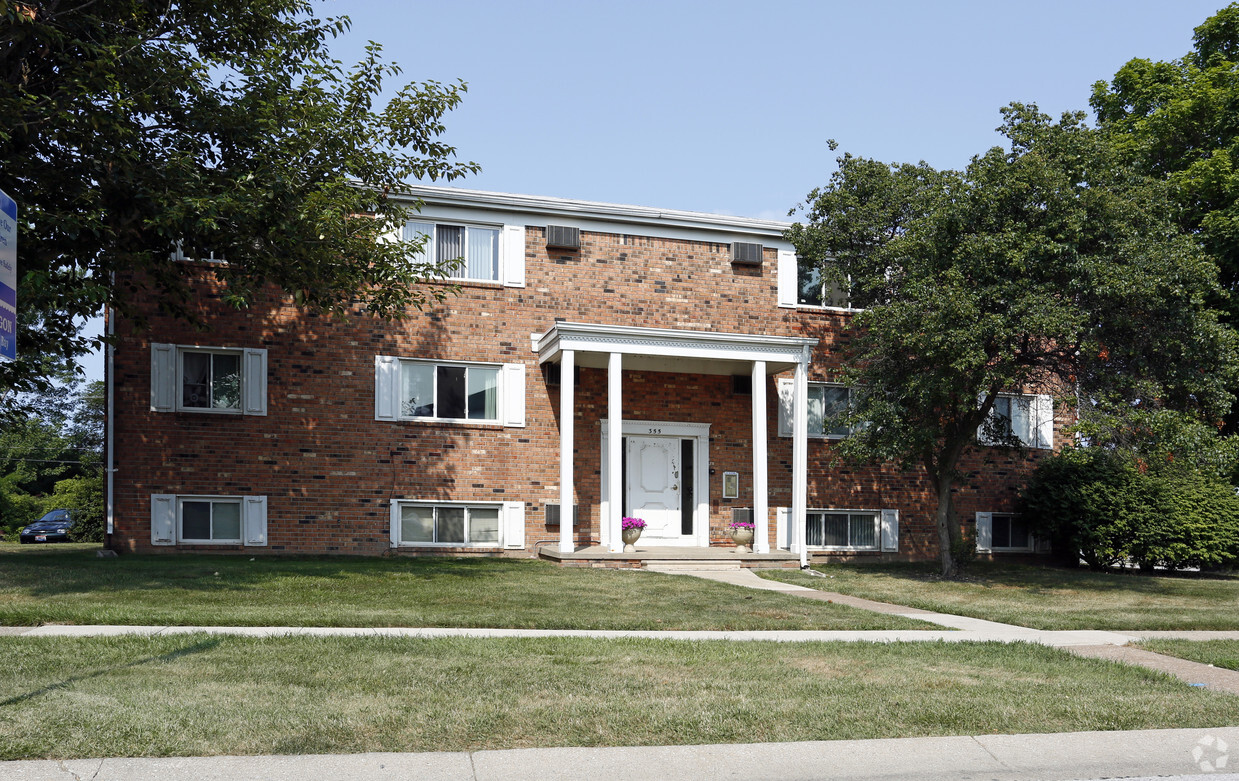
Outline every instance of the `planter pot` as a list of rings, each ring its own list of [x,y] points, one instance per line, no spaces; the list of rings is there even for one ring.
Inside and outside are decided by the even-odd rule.
[[[754,539],[754,530],[747,528],[734,528],[730,530],[732,539],[737,547],[737,552],[745,553],[751,552]]]
[[[640,537],[642,532],[642,528],[621,529],[621,538],[624,544],[624,552],[635,552],[635,543]]]

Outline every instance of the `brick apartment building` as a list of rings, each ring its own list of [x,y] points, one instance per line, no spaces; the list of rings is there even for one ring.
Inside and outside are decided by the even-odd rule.
[[[108,358],[108,530],[111,547],[123,551],[181,550],[288,553],[529,554],[597,546],[620,551],[619,518],[635,514],[647,520],[643,546],[730,546],[726,525],[736,516],[756,523],[756,553],[789,550],[803,561],[817,556],[936,557],[933,492],[924,474],[881,464],[857,469],[832,462],[831,445],[846,434],[830,417],[847,404],[848,390],[836,381],[850,311],[840,291],[825,288],[782,237],[783,222],[699,213],[414,185],[408,193],[425,204],[405,235],[426,234],[431,259],[463,257],[458,294],[397,324],[357,315],[345,322],[303,313],[289,302],[240,311],[224,306],[209,264],[199,264],[199,306],[212,328],[205,333],[151,310],[149,330],[134,336],[128,323],[111,318],[119,340]],[[1048,397],[1011,396],[999,406],[1032,455],[978,445],[968,457],[955,506],[976,528],[980,548],[997,552],[1031,551],[1037,545],[1011,511],[1017,488],[1039,454],[1053,448],[1055,421]]]

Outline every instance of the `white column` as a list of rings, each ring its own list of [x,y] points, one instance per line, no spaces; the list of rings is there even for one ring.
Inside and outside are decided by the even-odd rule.
[[[621,537],[621,521],[623,512],[622,457],[623,436],[622,417],[622,353],[614,352],[609,355],[608,372],[608,518],[604,519],[610,530],[611,551],[621,552],[624,546]]]
[[[573,531],[574,515],[573,509],[574,503],[574,463],[574,350],[562,350],[560,367],[560,505],[560,531],[559,552],[570,553],[574,551]]]
[[[768,468],[767,445],[766,374],[766,365],[764,361],[754,361],[752,367],[752,444],[753,476],[752,480],[753,500],[752,510],[755,527],[755,553],[769,553],[770,549],[769,537],[767,472]]]
[[[805,348],[795,369],[794,382],[793,427],[793,450],[792,533],[792,551],[800,554],[801,567],[807,566],[807,551],[805,543],[807,487],[807,399],[808,349]]]

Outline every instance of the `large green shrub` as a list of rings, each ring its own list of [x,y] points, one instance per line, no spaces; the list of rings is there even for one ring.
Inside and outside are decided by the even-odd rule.
[[[70,535],[72,540],[82,542],[99,542],[103,541],[105,515],[103,478],[100,476],[72,478],[58,481],[52,494],[42,500],[44,511],[62,508],[71,510],[75,522]]]
[[[42,499],[30,495],[13,485],[13,481],[6,478],[0,478],[0,539],[16,539],[19,529],[38,519],[43,513]]]
[[[1144,569],[1161,566],[1171,569],[1190,567],[1210,568],[1229,564],[1239,556],[1239,499],[1232,487],[1217,480],[1195,477],[1169,478],[1144,475],[1141,481],[1148,484],[1149,511],[1136,532],[1129,555]]]
[[[1102,569],[1127,560],[1138,562],[1143,569],[1225,566],[1239,558],[1239,499],[1232,487],[1216,477],[1187,473],[1156,472],[1141,468],[1140,462],[1124,453],[1101,448],[1067,448],[1060,454],[1042,461],[1021,495],[1018,510],[1028,519],[1033,533],[1051,538],[1055,550],[1071,563],[1082,558],[1091,568]]]

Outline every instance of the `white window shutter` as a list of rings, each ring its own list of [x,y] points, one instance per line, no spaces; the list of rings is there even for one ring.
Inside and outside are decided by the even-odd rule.
[[[1037,395],[1034,400],[1034,413],[1033,417],[1035,424],[1036,446],[1041,448],[1052,449],[1054,437],[1054,419],[1053,398],[1048,395]]]
[[[375,420],[387,420],[394,421],[399,419],[399,409],[400,367],[399,360],[394,357],[377,355],[375,359]]]
[[[159,495],[151,495],[151,545],[174,545],[176,540],[176,495]]]
[[[242,503],[243,521],[243,545],[248,546],[267,546],[267,496],[245,496]]]
[[[776,547],[780,549],[790,550],[791,544],[791,507],[776,507],[776,527],[775,531]]]
[[[174,411],[176,404],[176,346],[171,344],[151,343],[151,411],[162,412]]]
[[[778,436],[783,437],[789,437],[793,436],[794,380],[785,378],[777,380],[777,388],[779,408],[778,413]]]
[[[503,364],[501,396],[503,407],[503,425],[511,427],[522,427],[526,426],[525,417],[525,365],[521,363]]]
[[[897,552],[899,548],[899,511],[895,509],[883,509],[881,513],[881,549],[885,552]]]
[[[390,546],[394,548],[398,547],[400,540],[401,518],[401,508],[398,500],[393,499],[390,503],[389,533],[390,537]]]
[[[1052,548],[1050,539],[1034,535],[1032,537],[1033,551],[1036,553],[1050,553]]]
[[[525,545],[525,503],[519,502],[504,502],[503,515],[503,543],[505,548],[514,549],[523,549]]]
[[[243,414],[265,416],[267,412],[267,349],[244,349],[242,386],[243,390]]]
[[[525,227],[521,225],[504,225],[501,236],[501,274],[503,286],[514,287],[525,287]]]
[[[976,520],[976,546],[978,551],[983,552],[987,552],[991,550],[992,546],[992,513],[988,512],[977,512],[975,516]]]
[[[792,250],[785,250],[778,250],[777,271],[778,307],[796,307],[798,298],[798,273],[796,253]]]

